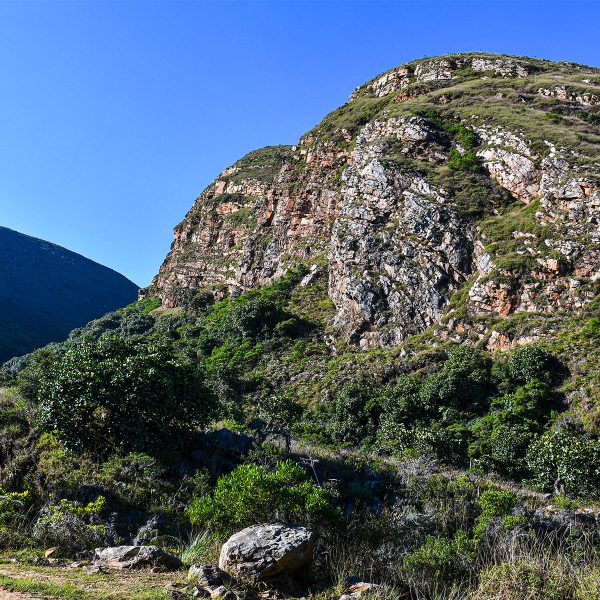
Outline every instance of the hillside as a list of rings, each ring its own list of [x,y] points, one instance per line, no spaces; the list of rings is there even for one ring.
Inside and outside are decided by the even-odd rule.
[[[527,332],[496,331],[492,322],[524,313],[551,313],[580,310],[590,302],[600,273],[598,218],[600,163],[600,71],[580,65],[471,53],[417,61],[389,71],[355,90],[347,103],[330,114],[294,146],[268,147],[251,153],[223,172],[200,196],[176,230],[173,246],[147,294],[157,294],[166,306],[177,306],[182,291],[195,288],[214,289],[218,298],[269,283],[297,264],[317,265],[328,279],[328,294],[334,305],[333,320],[352,342],[364,348],[395,345],[445,320],[443,335],[471,339],[492,349],[517,343],[519,338],[539,336],[539,327]],[[448,311],[451,296],[460,288],[466,295],[459,311]]]
[[[65,340],[71,330],[135,300],[137,288],[133,283],[114,271],[57,245],[22,234],[0,226],[0,280],[2,284],[0,290],[0,362],[29,352],[48,343]]]
[[[600,69],[528,58],[472,53],[417,60],[384,73],[356,89],[347,101],[292,146],[271,146],[250,153],[219,175],[200,195],[179,225],[169,254],[139,301],[74,329],[66,341],[37,350],[3,368],[5,388],[0,390],[0,543],[9,564],[0,567],[0,587],[69,597],[188,598],[432,599],[595,600],[600,594]],[[128,569],[153,566],[137,577]]]
[[[348,100],[292,146],[268,147],[252,152],[223,172],[198,198],[175,232],[175,240],[157,276],[142,296],[157,296],[166,308],[179,306],[197,290],[210,291],[217,301],[274,282],[289,269],[301,265],[312,272],[313,291],[305,308],[324,328],[327,351],[343,356],[355,346],[376,352],[370,372],[388,368],[384,356],[409,357],[446,344],[466,343],[492,352],[538,342],[560,352],[573,369],[573,398],[586,408],[585,422],[598,422],[598,379],[593,366],[599,357],[580,332],[597,315],[600,266],[600,70],[586,66],[526,58],[473,53],[419,60],[390,70],[357,88]],[[321,379],[322,365],[308,379]]]

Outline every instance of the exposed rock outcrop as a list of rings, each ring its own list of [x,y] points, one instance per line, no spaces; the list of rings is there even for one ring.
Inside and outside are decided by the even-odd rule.
[[[272,282],[300,262],[313,267],[313,275],[302,284],[309,285],[319,271],[328,277],[328,293],[335,307],[330,322],[352,342],[364,348],[394,345],[433,326],[443,329],[441,337],[485,339],[493,333],[480,321],[484,317],[505,317],[520,312],[578,310],[591,300],[600,275],[599,233],[600,211],[600,136],[596,100],[600,91],[599,70],[579,65],[484,54],[461,54],[409,63],[383,74],[355,90],[348,103],[329,115],[296,146],[269,147],[250,154],[222,173],[198,198],[183,222],[176,227],[174,245],[146,294],[159,295],[165,307],[177,306],[195,289],[207,289],[219,298]],[[460,314],[449,305],[454,293],[467,285],[468,291]]]

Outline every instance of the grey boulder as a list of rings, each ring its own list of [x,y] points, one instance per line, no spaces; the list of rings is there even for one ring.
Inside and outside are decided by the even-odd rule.
[[[297,570],[311,563],[314,545],[314,534],[304,527],[275,524],[267,524],[248,527],[230,537],[221,549],[219,567],[236,579],[247,581],[259,581],[272,576]]]
[[[155,567],[162,568],[166,570],[175,570],[181,568],[182,564],[179,558],[168,553],[155,546],[115,546],[117,547],[96,548],[94,555],[94,564],[100,566],[116,569],[138,569],[148,567]]]

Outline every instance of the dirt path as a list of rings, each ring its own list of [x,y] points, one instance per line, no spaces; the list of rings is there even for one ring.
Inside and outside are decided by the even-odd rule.
[[[34,600],[33,596],[28,595],[18,592],[11,592],[0,588],[0,600]]]
[[[131,571],[113,571],[91,574],[87,574],[82,569],[56,565],[44,567],[14,563],[0,564],[0,576],[16,580],[25,580],[37,585],[39,590],[12,592],[0,587],[0,600],[37,600],[68,596],[72,592],[78,593],[80,597],[94,599],[98,598],[120,600],[135,600],[141,597],[148,598],[163,597],[163,592],[174,584],[183,585],[188,573],[184,571],[153,573],[149,570]],[[65,591],[60,590],[64,585]]]

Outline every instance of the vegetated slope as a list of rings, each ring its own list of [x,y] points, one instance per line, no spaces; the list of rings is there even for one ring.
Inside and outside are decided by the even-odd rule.
[[[0,226],[0,333],[0,362],[29,352],[48,343],[65,339],[71,330],[105,313],[129,304],[136,299],[137,286],[126,278],[112,270],[82,256],[54,244],[19,233]]]
[[[315,590],[300,589],[296,597],[334,598],[346,576],[356,575],[388,585],[388,598],[597,598],[600,587],[598,515],[600,456],[598,241],[599,180],[598,70],[577,65],[491,55],[467,54],[413,62],[373,79],[294,146],[269,147],[244,156],[203,192],[175,232],[175,243],[155,279],[139,301],[75,329],[66,340],[10,362],[1,372],[9,389],[0,390],[0,489],[6,499],[0,525],[0,548],[59,547],[67,558],[100,545],[137,541],[176,551],[193,531],[200,532],[181,554],[186,564],[214,562],[225,539],[234,529],[274,520],[302,524],[317,531]]]
[[[597,314],[600,264],[600,70],[576,64],[476,53],[419,60],[396,68],[355,89],[348,102],[330,114],[294,146],[269,147],[250,153],[225,171],[202,193],[176,230],[173,245],[151,286],[142,295],[159,297],[166,308],[181,305],[196,289],[209,290],[219,299],[270,283],[299,263],[313,270],[313,279],[326,279],[318,305],[328,312],[322,315],[328,347],[339,355],[355,344],[363,349],[394,348],[404,356],[444,344],[465,342],[492,351],[537,342],[561,349],[579,380],[572,395],[595,421],[599,405],[593,353],[580,330]]]

